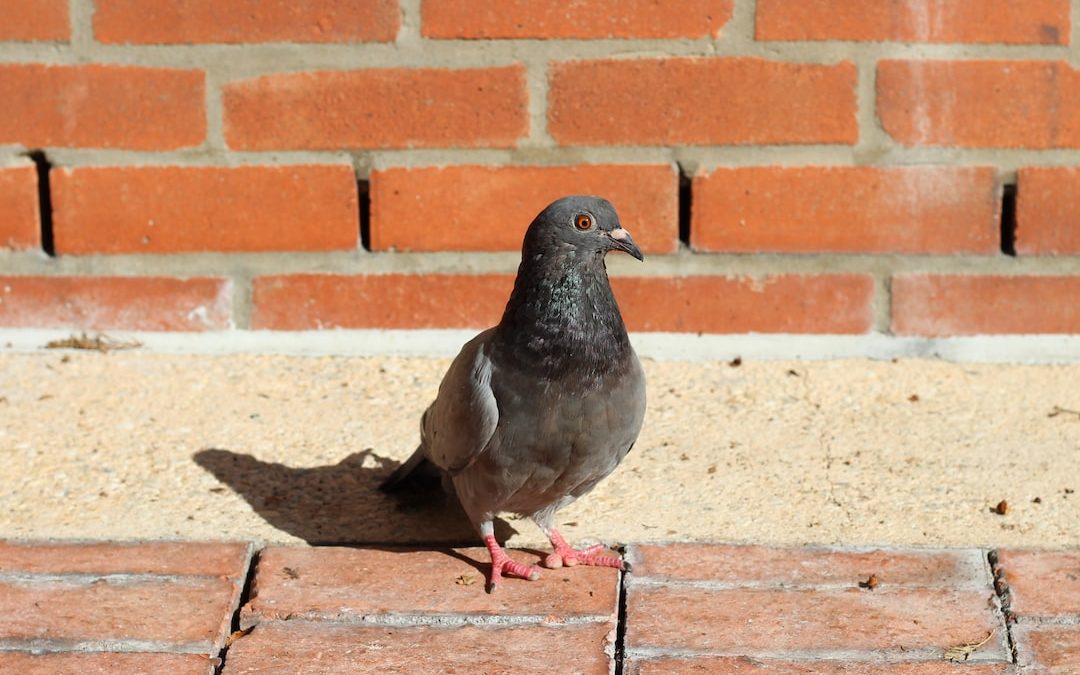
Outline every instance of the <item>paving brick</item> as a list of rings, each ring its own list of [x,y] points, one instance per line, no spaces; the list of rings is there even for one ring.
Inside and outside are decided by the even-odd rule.
[[[567,194],[594,194],[607,198],[616,206],[623,224],[646,253],[674,253],[678,245],[678,176],[674,165],[484,166],[471,165],[461,166],[387,169],[371,173],[372,248],[417,251],[462,250],[520,250],[525,230],[534,217],[548,203]]]
[[[34,654],[19,652],[0,652],[0,672],[22,675],[113,675],[121,673],[128,675],[213,675],[216,665],[208,656],[192,654],[148,653],[114,653],[106,652],[84,653],[60,653]]]
[[[500,38],[534,38],[545,39],[568,38],[697,38],[719,35],[721,27],[731,18],[733,0],[680,0],[660,4],[652,0],[561,0],[539,3],[526,0],[425,0],[422,5],[422,35],[431,38],[456,38],[477,39]]]
[[[847,61],[829,65],[779,62],[753,58],[646,58],[563,62],[552,64],[549,86],[549,131],[563,145],[642,145],[805,144],[810,143],[853,144],[858,140],[855,93],[856,72],[854,64]]]
[[[865,333],[871,329],[871,304],[874,292],[872,279],[868,275],[825,274],[821,275],[778,275],[759,278],[715,276],[657,277],[613,277],[612,286],[628,328],[633,331],[728,333],[758,332],[763,333]]]
[[[984,60],[962,61],[931,60],[919,61],[883,60],[877,65],[877,110],[883,129],[897,141],[908,146],[1027,148],[1036,149],[1080,147],[1080,75],[1065,62],[1009,60]]]
[[[495,594],[487,594],[484,588],[489,559],[485,548],[455,549],[448,551],[347,548],[270,547],[259,558],[251,600],[241,613],[244,626],[267,620],[298,618],[310,620],[354,621],[371,615],[428,616],[468,614],[491,617],[534,616],[555,624],[585,619],[613,622],[617,611],[618,572],[610,568],[578,567],[542,571],[540,581],[506,580]],[[540,563],[536,554],[512,551],[513,558],[531,564]]]
[[[191,331],[222,330],[232,326],[232,282],[221,278],[121,277],[78,277],[0,276],[0,326],[10,327],[148,330],[176,330]]]
[[[350,166],[304,165],[297,166],[189,167],[89,167],[54,171],[52,181],[55,245],[59,254],[128,253],[164,253],[210,251],[308,251],[356,249],[359,238],[359,209],[355,174]]]
[[[559,672],[606,675],[612,671],[611,656],[615,634],[612,626],[605,624],[555,626],[447,627],[364,627],[314,623],[284,622],[259,625],[251,634],[234,643],[230,649],[223,673],[227,675],[274,672],[287,673],[312,672],[329,675],[363,672],[398,673],[513,673]]]
[[[5,100],[5,114],[0,116],[0,144],[18,144],[29,147],[114,148],[140,150],[169,150],[199,145],[206,136],[205,74],[201,71],[98,64],[78,65],[0,64],[0,100]]]
[[[40,247],[40,221],[38,207],[38,185],[36,169],[31,163],[27,162],[17,165],[0,169],[0,249],[27,249]]]
[[[1022,255],[1080,255],[1080,169],[1068,167],[1047,167],[1043,168],[1023,168],[1018,171],[1017,190],[1017,206],[1016,251]]]
[[[93,543],[60,543],[0,541],[0,573],[59,574],[91,574],[98,575],[121,574],[216,576],[244,580],[252,548],[246,543],[152,542],[128,543],[97,542]]]
[[[1080,276],[980,276],[904,274],[895,276],[892,281],[892,331],[897,334],[930,336],[999,334],[1080,333],[1080,306],[1074,301],[1080,294]]]
[[[1080,551],[1066,552],[1001,550],[998,555],[998,565],[1009,588],[1011,597],[1009,609],[1011,613],[1024,617],[1072,617],[1080,619]]]
[[[845,0],[758,0],[755,22],[756,38],[760,40],[827,40],[1030,44],[1068,44],[1070,33],[1070,8],[1068,0],[1035,0],[1019,3],[1009,0],[950,0],[946,2],[897,2],[893,0],[866,0],[856,3]]]
[[[69,0],[5,0],[0,5],[0,41],[67,41],[70,36],[70,27],[68,15],[69,7]]]
[[[758,657],[738,656],[732,657],[663,658],[631,662],[626,668],[627,675],[687,675],[701,673],[752,675],[776,674],[795,675],[1010,675],[1015,672],[1010,663],[952,663],[940,661],[906,662],[888,662],[861,660],[804,660],[800,661]]]
[[[230,148],[245,150],[447,147],[513,147],[529,130],[524,68],[518,65],[481,69],[382,69],[278,74],[227,84],[223,92],[226,140]]]
[[[1074,675],[1080,671],[1080,626],[1074,625],[1063,626],[1022,624],[1013,627],[1013,634],[1017,647],[1017,660],[1024,672],[1059,675]]]
[[[252,329],[301,330],[331,328],[486,328],[498,323],[513,286],[513,277],[509,275],[486,275],[398,274],[374,275],[296,274],[257,277],[253,282]]]
[[[761,251],[814,252],[996,253],[999,249],[1000,190],[993,167],[915,167],[893,168],[859,167],[750,167],[724,168],[694,177],[690,245],[704,251],[757,252]]]
[[[70,648],[83,642],[110,649],[116,641],[135,641],[161,644],[160,651],[197,648],[205,653],[214,652],[229,630],[234,607],[241,588],[236,582],[219,578],[191,577],[172,580],[97,581],[93,583],[46,581],[26,583],[0,583],[0,614],[6,618],[0,626],[0,640],[26,644],[27,648],[41,644]]]
[[[304,0],[285,3],[253,0],[156,0],[151,7],[138,0],[97,0],[93,20],[95,37],[99,42],[136,44],[296,42],[306,43],[353,42],[389,42],[395,39],[401,19],[397,0]]]
[[[627,645],[630,650],[682,650],[741,655],[850,651],[899,653],[921,650],[939,654],[952,645],[977,641],[994,629],[997,636],[979,651],[986,658],[1006,659],[1003,629],[988,601],[993,595],[992,590],[914,589],[880,588],[873,591],[855,588],[849,590],[658,587],[631,585],[628,598]]]
[[[687,581],[710,581],[735,584],[818,585],[842,585],[854,588],[874,573],[882,586],[969,587],[989,588],[990,580],[984,553],[976,549],[936,551],[904,551],[876,549],[860,551],[813,548],[784,548],[715,544],[672,544],[668,545],[634,545],[631,550],[635,579],[650,578]]]

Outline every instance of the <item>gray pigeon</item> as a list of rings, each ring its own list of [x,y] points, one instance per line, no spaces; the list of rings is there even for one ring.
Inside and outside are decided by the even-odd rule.
[[[465,345],[444,376],[436,399],[421,417],[421,442],[416,452],[381,485],[388,492],[414,472],[435,467],[455,494],[488,548],[493,563],[487,589],[493,591],[504,574],[535,580],[540,576],[536,568],[511,560],[496,541],[492,519],[501,511],[530,517],[549,538],[555,551],[543,560],[548,568],[580,564],[627,568],[620,558],[602,555],[600,544],[582,551],[570,547],[554,526],[555,513],[588,492],[617,466],[634,444],[643,422],[646,402],[644,372],[631,345],[608,279],[604,256],[611,250],[623,250],[641,261],[644,257],[608,201],[592,196],[571,196],[554,201],[535,218],[526,233],[515,286],[499,324],[479,334]]]

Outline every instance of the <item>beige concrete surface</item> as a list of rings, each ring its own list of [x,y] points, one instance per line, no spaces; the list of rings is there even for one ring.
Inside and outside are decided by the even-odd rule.
[[[1080,396],[1080,365],[979,365],[927,360],[876,361],[854,359],[814,362],[646,362],[650,399],[644,432],[625,464],[593,493],[561,513],[568,538],[610,541],[717,540],[736,542],[949,545],[1079,546],[1080,542],[1080,491],[1080,449],[1080,413]],[[418,415],[432,397],[448,359],[425,358],[159,354],[136,351],[106,353],[43,351],[0,354],[0,537],[252,539],[267,542],[467,542],[473,536],[459,511],[439,498],[388,499],[373,488],[415,446]],[[531,522],[507,519],[499,533],[520,546],[543,541]],[[1011,507],[1005,516],[990,511],[1002,499]]]

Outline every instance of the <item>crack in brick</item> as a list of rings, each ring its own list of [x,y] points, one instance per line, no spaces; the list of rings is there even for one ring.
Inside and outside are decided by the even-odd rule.
[[[1011,611],[1011,593],[1003,569],[999,564],[998,553],[997,549],[992,549],[987,552],[987,560],[992,574],[994,591],[998,600],[1000,613],[1004,627],[1006,642],[1010,655],[1011,663],[1018,664],[1018,647],[1011,627],[1016,621],[1016,616]]]
[[[215,675],[222,675],[228,651],[232,643],[228,638],[238,631],[245,630],[241,625],[241,616],[243,608],[248,604],[252,594],[261,550],[253,550],[249,554],[244,580],[239,594],[236,599],[235,605],[232,609],[230,624],[230,636],[225,636],[216,658]]]
[[[624,571],[619,573],[618,605],[616,623],[616,637],[614,649],[614,675],[623,675],[625,666],[625,641],[628,624],[628,613],[627,604],[628,584],[630,573]],[[620,552],[625,560],[629,561],[629,547],[623,546]]]

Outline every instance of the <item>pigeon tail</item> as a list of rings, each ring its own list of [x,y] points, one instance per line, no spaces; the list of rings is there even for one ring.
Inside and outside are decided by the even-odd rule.
[[[424,456],[422,445],[413,453],[411,457],[393,471],[379,486],[379,490],[388,493],[395,492],[403,487],[410,479],[419,478],[426,480],[430,479],[436,481],[441,479],[438,469]]]

